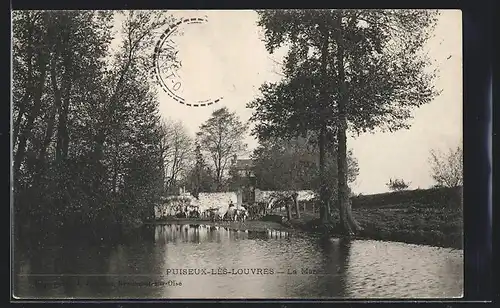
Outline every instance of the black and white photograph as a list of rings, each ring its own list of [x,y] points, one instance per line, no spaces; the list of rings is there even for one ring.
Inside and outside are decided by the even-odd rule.
[[[186,299],[454,299],[464,296],[462,14],[461,10],[411,9],[265,9],[257,10],[12,10],[11,15],[11,287],[12,297],[19,300]]]

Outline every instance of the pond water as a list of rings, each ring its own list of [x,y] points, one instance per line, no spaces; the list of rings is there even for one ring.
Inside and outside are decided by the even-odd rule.
[[[14,294],[21,299],[34,298],[56,299],[63,298],[261,298],[414,298],[461,297],[463,288],[463,252],[459,250],[391,242],[360,240],[321,239],[313,236],[274,231],[261,232],[235,231],[219,227],[184,225],[156,225],[151,231],[151,236],[111,247],[103,246],[79,247],[77,243],[71,247],[33,247],[29,250],[17,248],[15,255]]]

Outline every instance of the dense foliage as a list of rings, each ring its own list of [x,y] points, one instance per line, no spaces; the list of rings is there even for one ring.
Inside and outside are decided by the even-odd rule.
[[[13,104],[14,197],[17,228],[26,228],[31,224],[33,231],[56,227],[77,229],[82,226],[107,225],[133,225],[153,216],[153,205],[159,195],[162,174],[160,117],[158,113],[158,102],[148,80],[149,53],[155,30],[170,20],[164,12],[129,11],[125,13],[115,13],[104,11],[15,11],[13,15],[13,74],[12,78]],[[118,36],[113,40],[113,25],[119,25]]]
[[[260,144],[253,154],[254,164],[254,170],[259,189],[266,190],[281,190],[285,191],[296,190],[313,190],[319,192],[320,185],[319,180],[319,173],[318,150],[317,143],[311,142],[312,138],[298,137],[288,139],[272,138],[266,140],[262,140]],[[333,156],[336,154],[332,151],[327,154],[326,171],[330,196],[331,199],[335,198],[337,182],[337,169],[336,160]],[[350,150],[348,158],[349,170],[349,182],[354,182],[359,172],[357,161]]]
[[[319,156],[320,198],[322,205],[321,219],[327,224],[329,218],[329,207],[327,178],[325,170],[327,149],[336,149],[338,171],[337,204],[340,211],[340,221],[346,234],[361,229],[352,216],[349,203],[347,131],[357,134],[377,129],[394,130],[409,127],[407,120],[412,117],[412,109],[428,103],[438,94],[433,85],[435,72],[428,70],[430,62],[422,47],[431,35],[438,13],[430,10],[361,10],[354,9],[316,10],[291,10],[259,10],[259,25],[263,30],[267,50],[271,53],[283,46],[290,47],[283,63],[284,78],[280,82],[264,84],[261,88],[262,96],[249,103],[249,107],[254,108],[252,120],[256,122],[254,134],[264,140],[273,137],[287,138],[314,132],[318,137]]]

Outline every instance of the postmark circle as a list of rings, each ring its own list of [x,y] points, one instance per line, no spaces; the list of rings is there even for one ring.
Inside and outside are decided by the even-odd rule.
[[[177,71],[179,68],[179,64],[174,60],[178,50],[175,50],[175,43],[172,39],[172,36],[179,31],[180,27],[193,24],[201,24],[205,23],[209,20],[204,17],[195,17],[191,18],[184,18],[169,26],[162,34],[155,46],[153,56],[153,66],[155,78],[160,87],[167,93],[169,97],[181,104],[192,107],[200,107],[209,106],[219,102],[224,98],[222,97],[209,98],[193,101],[189,101],[185,98],[179,95],[177,92],[182,86],[182,82]]]

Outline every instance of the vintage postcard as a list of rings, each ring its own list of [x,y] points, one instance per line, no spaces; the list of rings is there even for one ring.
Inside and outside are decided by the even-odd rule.
[[[12,11],[12,29],[12,293],[14,299],[324,299],[459,298],[463,296],[462,149],[462,18],[460,10],[415,10],[305,9],[301,10],[248,10]]]

